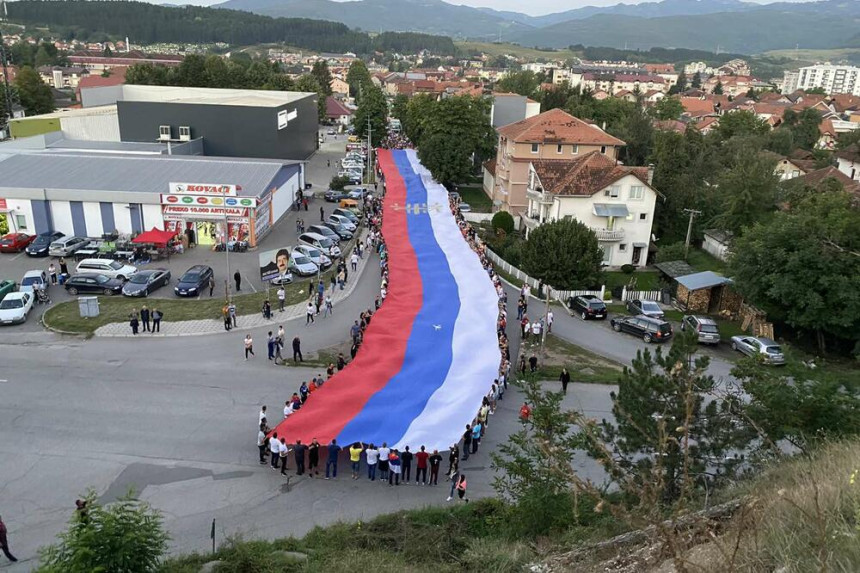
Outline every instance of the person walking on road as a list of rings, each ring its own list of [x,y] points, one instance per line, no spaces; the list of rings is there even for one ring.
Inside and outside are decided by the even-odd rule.
[[[472,429],[470,424],[466,424],[465,431],[463,435],[463,456],[462,460],[464,461],[468,460],[471,451],[472,439]]]
[[[150,312],[146,305],[143,305],[140,312],[140,315],[143,331],[146,332],[150,331]]]
[[[251,356],[255,356],[253,349],[253,340],[250,333],[247,333],[244,342],[245,361],[247,361],[250,353]]]
[[[403,480],[405,484],[409,483],[411,477],[411,473],[413,457],[413,453],[409,451],[409,446],[405,446],[404,451],[400,454],[400,458],[402,470]]]
[[[2,517],[0,517],[0,548],[8,560],[12,562],[18,562],[17,558],[12,555],[9,549],[8,541],[7,536],[7,529],[5,524],[2,520]]]
[[[64,257],[60,257],[58,262],[60,267],[60,273],[67,276],[69,275],[67,262],[65,261]]]
[[[48,268],[48,272],[51,284],[56,285],[58,281],[57,278],[57,271],[56,267],[52,261]]]
[[[560,375],[560,379],[562,386],[563,394],[566,395],[567,393],[567,388],[570,381],[570,375],[566,368],[563,368]]]
[[[325,223],[325,214],[324,207],[322,206],[320,206],[320,218],[321,222]]]
[[[353,252],[350,259],[351,267],[354,273],[357,271],[357,266],[359,258],[357,253]]]
[[[306,309],[306,326],[314,322],[314,316],[316,313],[316,307],[312,302],[308,302]]]
[[[467,487],[467,483],[465,474],[460,474],[456,486],[456,488],[459,500],[467,503],[470,501],[465,496]]]
[[[303,362],[303,359],[301,351],[301,342],[299,336],[295,336],[292,341],[293,357],[294,362],[300,361]]]
[[[365,451],[368,474],[368,478],[371,481],[375,481],[376,475],[376,471],[379,458],[379,453],[374,444],[371,443]]]
[[[445,501],[451,501],[453,497],[456,487],[458,483],[460,474],[459,471],[459,461],[455,457],[455,461],[452,465],[448,473],[448,477],[451,482],[451,486],[449,495]]]
[[[222,309],[222,315],[224,323],[224,327],[226,331],[230,331],[232,327],[232,323],[229,312],[229,305],[225,305]]]
[[[285,441],[285,438],[281,437],[279,445],[279,459],[281,467],[280,474],[286,476],[286,472],[288,464],[288,455],[290,451]]]
[[[323,317],[326,318],[329,314],[333,316],[333,304],[332,299],[330,294],[326,294],[324,301],[324,310]]]
[[[151,333],[160,332],[160,326],[163,315],[162,311],[156,308],[154,308],[152,312],[152,328]]]
[[[239,270],[236,270],[233,276],[235,283],[237,292],[241,291],[241,274]]]
[[[272,331],[268,331],[267,340],[267,352],[268,360],[272,361],[274,359],[275,351],[274,353],[276,343],[275,342],[275,338]]]
[[[213,275],[209,280],[208,287],[209,285],[209,294],[210,298],[213,296],[214,290],[216,283]]]
[[[360,463],[361,455],[364,450],[363,445],[359,442],[355,442],[349,449],[350,460],[352,472],[352,479],[356,481],[359,477],[360,469]]]
[[[328,447],[328,455],[326,464],[325,477],[326,480],[331,479],[329,476],[331,470],[332,478],[336,479],[337,473],[338,456],[341,449],[336,443],[336,439],[332,439],[332,440]]]
[[[237,315],[235,303],[231,300],[228,305],[228,311],[233,327],[237,327]]]

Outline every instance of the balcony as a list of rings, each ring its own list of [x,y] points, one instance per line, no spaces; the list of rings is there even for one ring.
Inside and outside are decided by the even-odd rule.
[[[530,188],[532,187],[527,187],[526,191],[527,197],[533,201],[543,204],[553,204],[553,199],[551,194],[542,191],[541,188],[535,189]]]
[[[607,242],[617,242],[623,240],[625,236],[625,233],[623,229],[592,228],[597,237],[598,241]]]

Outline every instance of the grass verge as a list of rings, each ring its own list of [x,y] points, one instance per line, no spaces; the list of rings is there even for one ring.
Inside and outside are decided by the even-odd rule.
[[[531,339],[522,342],[520,352],[524,354],[527,360],[533,354],[538,356],[538,369],[535,374],[536,378],[540,380],[559,380],[562,368],[567,368],[573,382],[608,384],[616,384],[623,369],[621,364],[584,349],[566,341],[550,333],[546,338],[543,358],[541,359],[539,342]]]
[[[466,186],[458,186],[458,192],[460,193],[462,201],[470,205],[472,212],[488,213],[492,211],[492,201],[483,190],[482,185],[470,185]]]
[[[726,263],[714,257],[708,253],[700,249],[691,249],[686,262],[697,272],[712,271],[722,275],[726,275]]]
[[[636,277],[636,285],[634,290],[649,291],[659,289],[659,273],[656,271],[645,271],[630,273],[630,274],[619,271],[608,271],[604,273],[605,279],[605,285],[608,290],[618,287],[626,286],[630,281],[632,277]]]

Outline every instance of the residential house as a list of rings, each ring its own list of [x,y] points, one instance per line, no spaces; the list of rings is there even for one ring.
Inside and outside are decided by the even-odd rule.
[[[625,90],[631,92],[637,91],[644,93],[651,90],[668,91],[668,87],[667,83],[661,76],[645,74],[635,74],[613,73],[609,74],[593,73],[583,73],[581,84],[583,88],[587,88],[592,91],[603,90],[614,95],[621,91]]]
[[[838,170],[852,180],[860,182],[860,144],[855,143],[845,148],[836,152]]]
[[[529,163],[537,159],[569,159],[596,151],[613,161],[617,159],[617,152],[625,143],[596,126],[574,117],[561,109],[554,109],[497,129],[498,139],[495,175],[492,188],[483,189],[493,201],[495,210],[506,210],[516,216],[527,207],[526,190],[528,182]]]
[[[661,77],[665,80],[667,88],[668,89],[677,84],[679,75],[675,70],[674,64],[647,64],[647,63],[642,66],[651,74],[657,75]]]
[[[860,181],[853,179],[834,166],[828,166],[828,167],[810,172],[797,179],[816,190],[822,190],[825,182],[829,180],[833,180],[841,184],[844,190],[850,193],[860,196]]]
[[[60,89],[67,88],[76,89],[80,81],[84,78],[90,75],[89,70],[83,67],[42,66],[37,70],[42,81],[47,85],[53,88]]]
[[[700,119],[694,124],[697,129],[703,134],[708,134],[719,126],[719,117],[712,116],[708,116]]]
[[[651,185],[653,170],[649,168],[623,166],[599,151],[591,151],[579,157],[564,159],[534,159],[529,164],[527,192],[528,206],[522,220],[527,233],[544,223],[567,218],[577,220],[594,230],[603,253],[603,264],[610,267],[619,267],[626,264],[644,265],[647,260],[656,201],[659,194]]]
[[[345,96],[349,96],[349,85],[346,81],[342,79],[337,77],[333,77],[331,81],[331,87],[333,94],[336,94]]]
[[[662,100],[666,95],[665,93],[659,90],[648,90],[643,96],[644,101],[651,104],[654,104]]]
[[[332,96],[328,96],[326,99],[326,119],[331,122],[337,125],[347,126],[351,123],[353,111],[344,105],[343,103]]]
[[[703,83],[703,88],[709,92],[713,92],[718,83],[722,85],[723,94],[736,97],[747,93],[756,81],[755,79],[747,75],[723,75],[721,76],[715,76],[710,78]]]
[[[18,67],[9,63],[6,67],[8,74],[8,78],[5,77],[4,69],[0,65],[0,82],[5,82],[7,79],[10,84],[14,82],[18,72]]]
[[[816,144],[817,149],[831,150],[835,149],[838,136],[838,134],[831,119],[823,119],[819,125],[820,136]]]
[[[691,119],[696,119],[704,117],[716,115],[718,113],[712,100],[702,97],[680,97],[679,99],[684,110],[683,115]]]

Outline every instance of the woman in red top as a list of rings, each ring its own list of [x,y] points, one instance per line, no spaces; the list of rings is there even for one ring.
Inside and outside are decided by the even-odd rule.
[[[531,409],[528,405],[525,401],[520,409],[520,419],[524,421],[528,420],[530,417],[531,413]]]

